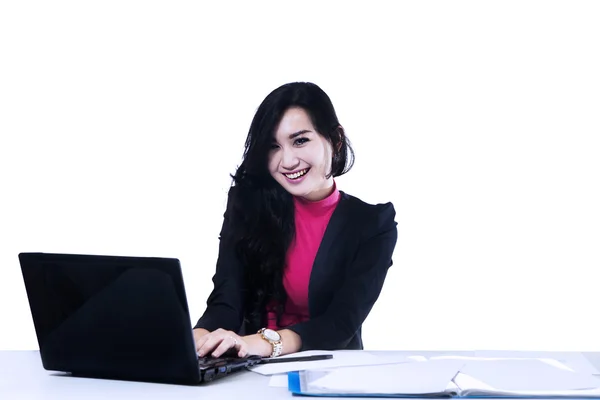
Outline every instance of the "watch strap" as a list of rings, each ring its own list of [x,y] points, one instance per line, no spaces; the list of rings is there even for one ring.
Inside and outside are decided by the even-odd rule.
[[[263,339],[264,340],[271,344],[272,347],[272,351],[270,356],[268,357],[273,358],[279,356],[282,352],[282,343],[281,339],[276,341],[271,340],[267,338],[264,334],[265,329],[267,328],[262,328],[256,333],[260,334]]]

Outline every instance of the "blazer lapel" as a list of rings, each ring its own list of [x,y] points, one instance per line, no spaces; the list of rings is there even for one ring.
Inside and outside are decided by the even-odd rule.
[[[332,247],[343,231],[349,220],[349,196],[340,190],[340,199],[338,204],[331,217],[316,255],[311,272],[309,283],[309,312],[311,315],[319,299],[315,297],[315,293],[320,291],[319,285],[323,280],[322,278],[334,267],[333,263],[329,262]]]

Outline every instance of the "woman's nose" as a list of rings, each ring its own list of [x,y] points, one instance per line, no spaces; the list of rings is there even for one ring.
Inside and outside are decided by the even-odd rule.
[[[299,159],[295,153],[292,149],[285,149],[285,147],[282,151],[282,166],[283,168],[288,170],[292,170],[297,167],[299,163]]]

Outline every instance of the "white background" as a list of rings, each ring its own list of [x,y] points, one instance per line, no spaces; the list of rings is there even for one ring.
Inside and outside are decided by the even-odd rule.
[[[19,252],[32,251],[173,257],[181,259],[193,321],[203,313],[217,256],[217,240],[231,174],[241,160],[244,140],[253,114],[265,95],[281,84],[296,80],[317,82],[330,96],[358,156],[353,170],[337,182],[341,189],[371,203],[392,201],[396,207],[399,236],[394,261],[380,299],[363,327],[368,349],[485,349],[600,350],[597,283],[600,264],[600,3],[591,1],[443,1],[385,2],[311,1],[297,2],[71,1],[34,2],[19,0],[0,3],[0,349],[37,349],[37,345],[17,256]]]

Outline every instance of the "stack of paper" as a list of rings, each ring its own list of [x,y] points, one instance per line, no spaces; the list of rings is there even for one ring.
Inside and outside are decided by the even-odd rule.
[[[309,370],[298,373],[289,374],[289,388],[293,393],[319,395],[380,395],[406,395],[431,397],[443,395],[447,397],[446,390],[462,364],[459,360],[440,360],[436,361],[370,366],[363,366],[321,370]]]
[[[573,371],[553,360],[539,359],[523,359],[519,360],[511,359],[512,360],[468,361],[462,368],[454,380],[457,386],[461,388],[460,395],[466,396],[539,397],[547,396],[560,397],[600,397],[600,379],[590,374],[586,374]]]
[[[315,355],[330,354],[334,355],[332,359],[313,361],[304,361],[268,364],[262,364],[252,367],[251,371],[264,375],[270,375],[310,369],[343,367],[354,366],[378,365],[399,363],[416,361],[423,358],[418,356],[414,357],[402,355],[390,354],[383,356],[377,356],[365,351],[353,350],[342,350],[338,351],[308,351],[291,354],[280,357],[284,359],[287,357],[298,357]]]
[[[326,368],[330,369],[335,368],[357,366],[366,366],[383,365],[422,361],[426,361],[425,357],[400,355],[389,353],[382,356],[374,355],[364,351],[352,350],[344,350],[340,351],[308,351],[290,354],[280,358],[329,354],[335,355],[331,359],[316,361],[306,361],[266,364],[258,365],[251,368],[251,371],[264,375],[271,375],[270,386],[281,387],[288,387],[288,372],[293,372],[307,370],[316,370]]]
[[[316,368],[304,368],[299,371],[288,371],[288,388],[294,394],[300,395],[323,396],[447,397],[522,397],[561,397],[600,398],[600,379],[592,374],[597,372],[590,364],[589,368],[581,362],[577,370],[568,365],[557,360],[546,358],[535,358],[467,357],[446,356],[421,359],[407,358],[398,363],[343,366]]]

